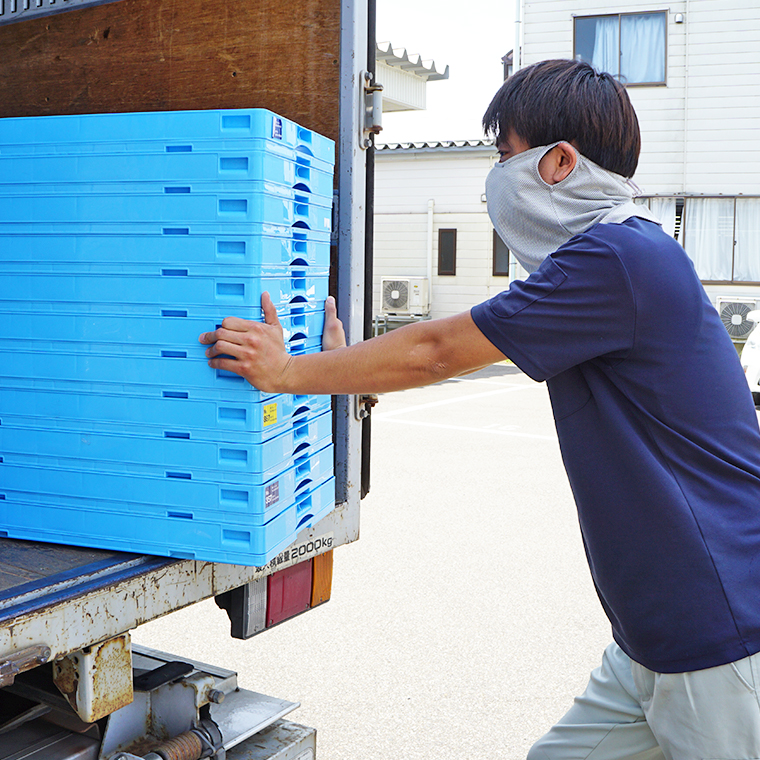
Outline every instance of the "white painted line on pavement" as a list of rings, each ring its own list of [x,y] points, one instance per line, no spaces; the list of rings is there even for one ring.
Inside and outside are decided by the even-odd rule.
[[[433,402],[406,407],[394,411],[383,413],[379,413],[373,412],[372,419],[381,419],[411,412],[464,401],[491,396],[513,391],[524,390],[534,386],[522,385],[512,385],[510,386],[503,386],[497,390],[485,391],[478,393],[452,397]]]
[[[547,435],[524,433],[511,430],[503,430],[495,429],[491,426],[483,427],[471,427],[440,423],[433,423],[421,421],[416,421],[404,419],[394,419],[393,424],[402,424],[466,432],[494,434],[512,437],[527,438],[557,442],[556,435]],[[373,413],[372,420],[378,419]]]

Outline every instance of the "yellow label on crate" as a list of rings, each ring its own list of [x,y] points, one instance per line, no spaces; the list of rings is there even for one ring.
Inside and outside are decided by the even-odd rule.
[[[275,424],[277,421],[277,403],[271,403],[273,404],[264,405],[263,410],[263,426],[266,427]]]

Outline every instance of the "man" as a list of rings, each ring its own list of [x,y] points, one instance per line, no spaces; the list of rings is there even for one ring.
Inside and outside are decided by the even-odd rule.
[[[676,760],[760,758],[760,451],[760,434],[752,400],[733,346],[684,251],[633,198],[631,183],[640,148],[638,123],[624,87],[581,61],[545,61],[520,71],[505,82],[484,116],[486,130],[496,135],[501,159],[487,179],[488,209],[497,231],[530,273],[526,281],[459,316],[413,325],[350,347],[340,346],[333,302],[328,304],[326,353],[289,358],[271,301],[263,299],[266,325],[228,318],[221,329],[201,336],[212,367],[235,371],[263,390],[296,393],[347,393],[392,391],[431,383],[509,358],[532,378],[547,382],[564,462],[576,502],[590,570],[615,638],[588,687],[562,721],[531,749],[530,759],[666,758]]]

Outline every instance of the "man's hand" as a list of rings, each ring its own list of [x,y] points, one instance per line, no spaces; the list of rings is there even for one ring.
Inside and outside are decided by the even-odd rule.
[[[261,301],[265,319],[264,323],[229,317],[225,318],[220,328],[213,332],[203,333],[198,341],[211,346],[205,351],[211,367],[233,372],[243,377],[259,390],[277,392],[282,386],[291,358],[285,347],[282,327],[269,294],[264,292]],[[325,301],[325,321],[322,342],[323,351],[346,347],[346,340],[342,322],[338,319],[335,299],[331,296]]]
[[[223,320],[221,328],[213,332],[201,334],[198,340],[203,344],[210,344],[205,355],[210,358],[208,363],[212,368],[230,371],[243,377],[257,389],[267,392],[277,392],[281,386],[291,360],[284,343],[282,327],[269,294],[264,292],[261,301],[265,319],[264,323],[228,317]]]
[[[322,351],[328,351],[346,346],[346,341],[345,332],[341,320],[338,320],[336,304],[334,297],[330,296],[325,300],[325,320],[322,341]]]

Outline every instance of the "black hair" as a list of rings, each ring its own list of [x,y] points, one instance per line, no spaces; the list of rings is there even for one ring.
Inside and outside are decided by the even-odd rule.
[[[533,148],[561,141],[571,142],[584,156],[602,167],[628,178],[632,177],[637,167],[641,143],[638,120],[624,86],[610,74],[597,72],[588,62],[558,59],[540,62],[519,70],[507,79],[494,97],[483,118],[485,134],[494,136],[498,142],[512,131]]]

